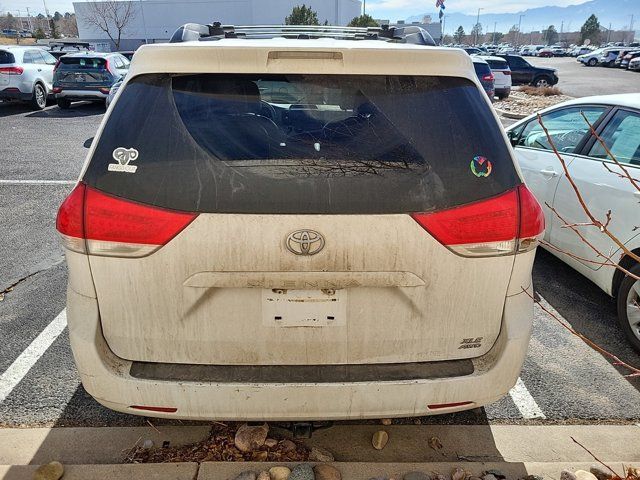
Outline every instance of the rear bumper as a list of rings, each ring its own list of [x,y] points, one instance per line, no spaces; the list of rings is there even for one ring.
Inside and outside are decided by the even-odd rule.
[[[68,308],[67,313],[71,345],[84,388],[100,403],[114,410],[132,414],[184,419],[219,420],[330,420],[399,417],[447,413],[473,408],[493,402],[505,395],[516,382],[525,357],[530,336],[533,313],[533,300],[523,292],[507,297],[504,307],[501,330],[497,341],[488,353],[473,360],[473,373],[440,378],[375,381],[310,383],[309,381],[272,383],[261,383],[257,381],[227,382],[181,379],[163,380],[135,377],[131,373],[133,363],[115,356],[108,346],[102,334],[96,299],[80,295],[70,288],[68,292]],[[132,405],[176,408],[175,412],[151,412],[132,409]],[[465,405],[432,410],[427,405],[459,403],[472,402]]]
[[[4,89],[0,89],[0,100],[10,100],[29,101],[32,97],[32,93],[23,93],[18,88],[9,87]]]
[[[56,99],[63,98],[67,99],[71,101],[78,100],[76,101],[85,100],[104,100],[108,97],[108,93],[103,93],[98,90],[74,90],[70,89],[66,90],[63,89],[61,93],[56,93]]]
[[[495,88],[495,92],[496,96],[501,96],[501,95],[506,97],[506,96],[510,95],[511,91],[511,87],[509,86],[505,86],[507,87],[497,87]]]

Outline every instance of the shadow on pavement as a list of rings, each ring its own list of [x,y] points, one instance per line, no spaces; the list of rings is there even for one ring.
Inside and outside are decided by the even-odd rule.
[[[27,115],[26,116],[30,118],[69,118],[101,115],[105,113],[105,109],[104,104],[100,103],[82,102],[73,103],[69,109],[62,109],[56,106],[41,111],[37,111]]]
[[[585,277],[545,250],[538,248],[533,274],[535,290],[578,332],[608,351],[616,355],[623,361],[640,368],[640,355],[628,344],[624,335],[618,324],[615,301],[598,287]],[[640,378],[627,379],[636,389],[640,390]],[[630,373],[619,367],[614,367],[624,374]],[[607,362],[612,362],[607,356]]]

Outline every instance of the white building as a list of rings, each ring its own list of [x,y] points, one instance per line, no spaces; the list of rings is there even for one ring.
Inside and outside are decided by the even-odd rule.
[[[327,21],[329,25],[345,25],[361,13],[363,3],[359,0],[143,0],[130,1],[134,12],[132,21],[123,32],[119,50],[132,50],[145,43],[166,42],[178,27],[186,23],[198,23],[205,24],[218,21],[223,24],[244,25],[274,25],[284,24],[285,17],[290,14],[294,6],[305,4],[317,12],[320,23]],[[88,23],[87,19],[91,6],[89,2],[73,2],[80,38],[96,45],[98,49],[107,50],[115,47],[105,32]]]

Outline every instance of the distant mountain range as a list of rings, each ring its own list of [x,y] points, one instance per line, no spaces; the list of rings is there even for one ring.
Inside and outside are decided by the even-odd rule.
[[[506,33],[511,26],[518,24],[520,15],[524,15],[521,26],[522,32],[539,31],[553,24],[559,32],[563,21],[564,23],[563,31],[578,31],[591,14],[595,14],[603,28],[609,28],[610,23],[613,30],[629,29],[632,13],[634,17],[634,30],[640,30],[640,0],[592,0],[582,4],[563,7],[549,6],[528,9],[517,13],[509,13],[495,14],[481,10],[480,21],[485,32],[493,31],[495,21],[498,30]],[[450,33],[460,25],[469,33],[476,21],[476,13],[467,14],[457,13],[447,13],[445,23],[446,32]],[[415,15],[406,19],[407,22],[416,21],[421,21],[425,15],[430,15],[433,21],[438,21],[438,16],[434,3],[434,10],[420,15]],[[451,10],[453,2],[448,2],[447,7]]]

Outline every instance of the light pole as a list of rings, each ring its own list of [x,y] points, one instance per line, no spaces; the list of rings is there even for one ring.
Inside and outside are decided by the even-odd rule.
[[[496,34],[497,22],[494,22],[494,27],[493,38],[493,42],[492,42],[495,46],[496,42]]]
[[[521,27],[521,22],[523,17],[525,17],[525,15],[520,15],[519,17],[519,21],[517,34],[516,41],[516,47],[519,43],[517,42],[519,42]]]
[[[480,11],[484,9],[482,8],[478,8],[476,24],[475,25],[475,43],[473,44],[477,45],[478,43],[478,39],[479,21]]]
[[[145,21],[143,5],[142,0],[140,0],[140,8],[142,19],[144,32],[145,40],[145,44],[149,43],[148,42],[148,38],[146,26],[146,21]]]

